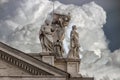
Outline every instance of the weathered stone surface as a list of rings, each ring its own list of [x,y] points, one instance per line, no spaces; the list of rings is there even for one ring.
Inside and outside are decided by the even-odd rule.
[[[76,77],[81,75],[77,73],[79,73],[79,63],[77,62],[67,62],[67,72],[71,74],[72,77]]]
[[[15,60],[16,58],[17,61],[21,61],[19,65],[20,69],[21,67],[22,69],[23,63],[27,65],[27,67],[31,67],[29,69],[29,73],[32,72],[34,72],[34,68],[35,69],[38,69],[39,73],[42,73],[40,75],[44,74],[42,75],[48,75],[61,76],[66,75],[64,76],[69,76],[69,73],[65,72],[62,70],[57,68],[42,61],[32,57],[20,51],[10,47],[2,43],[0,43],[1,47],[0,45],[0,55],[2,59],[11,62],[9,63],[13,63]],[[10,59],[9,61],[6,57],[7,54]],[[36,74],[36,70],[35,71]],[[26,71],[26,68],[25,69]]]
[[[39,34],[39,38],[41,43],[42,48],[42,52],[53,52],[55,56],[59,57],[63,57],[64,51],[63,45],[63,41],[65,36],[65,27],[68,25],[71,18],[69,14],[67,15],[60,14],[54,13],[53,15],[53,19],[51,23],[47,22],[48,20],[46,19],[44,24],[41,26]]]
[[[32,58],[32,54],[31,56],[24,53],[20,51],[10,47],[2,43],[0,43],[0,80],[95,80],[92,78],[83,78],[79,73],[78,75],[79,69],[80,59],[72,59],[56,57],[50,54],[46,54],[42,55],[39,54],[40,60],[39,60],[35,58],[34,57],[37,57],[37,55],[33,55],[33,57]],[[41,70],[41,75],[39,75],[31,74],[31,72],[37,73],[36,72],[35,68],[36,69]],[[29,72],[28,73],[24,71],[28,70],[29,68]],[[46,64],[45,62],[46,60]],[[18,68],[17,66],[18,64]],[[49,65],[50,64],[52,65]],[[43,74],[44,73],[46,74]],[[53,74],[55,75],[52,75]]]
[[[12,65],[5,62],[0,59],[0,76],[14,76],[12,75],[16,76],[15,75],[17,76],[20,75],[18,76],[23,75],[30,75],[30,74]]]
[[[35,76],[37,77],[33,76],[0,76],[0,80],[66,80],[66,78],[58,77],[48,77],[50,76],[43,77]]]
[[[54,66],[54,56],[44,56],[42,57],[42,61],[43,61],[49,64]]]
[[[55,65],[54,66],[62,70],[67,71],[67,67],[65,66],[67,66],[65,62],[55,62]]]
[[[72,26],[72,30],[70,34],[70,49],[68,54],[68,58],[79,59],[79,54],[80,50],[79,47],[80,49],[79,39],[79,35],[77,31],[76,32],[77,28],[74,24],[74,26]]]

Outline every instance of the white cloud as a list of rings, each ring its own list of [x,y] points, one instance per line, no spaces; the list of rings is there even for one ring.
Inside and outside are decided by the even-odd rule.
[[[82,5],[84,6],[66,5],[62,4],[56,1],[55,4],[55,11],[67,14],[69,11],[71,14],[71,18],[72,18],[69,25],[66,29],[66,34],[65,43],[68,44],[64,46],[66,46],[65,49],[68,50],[67,46],[69,46],[69,36],[71,28],[72,25],[76,25],[78,28],[79,35],[80,39],[80,43],[82,51],[81,52],[82,58],[81,69],[81,73],[84,75],[88,74],[88,76],[93,76],[98,77],[98,80],[104,76],[108,76],[112,79],[116,77],[116,78],[120,76],[119,73],[120,67],[119,69],[120,63],[119,55],[120,51],[119,50],[110,55],[110,52],[107,47],[106,36],[105,38],[104,32],[102,29],[104,24],[106,23],[106,14],[102,7],[93,2],[86,4]],[[12,16],[10,15],[5,17],[4,21],[0,19],[0,40],[1,40],[20,50],[27,52],[37,52],[37,53],[41,51],[40,43],[38,37],[39,30],[41,25],[52,10],[53,5],[51,1],[45,0],[24,0],[24,2],[21,0],[20,1],[17,7],[13,10],[14,11],[10,10],[10,13],[13,12]],[[113,77],[111,76],[113,73]],[[12,6],[15,4],[11,5]]]
[[[8,2],[10,0],[0,0],[0,4],[3,4]]]

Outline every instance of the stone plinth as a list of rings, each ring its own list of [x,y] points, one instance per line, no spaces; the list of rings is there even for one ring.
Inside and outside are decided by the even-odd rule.
[[[42,61],[54,66],[54,56],[47,53],[41,53],[42,57]]]
[[[71,74],[72,77],[80,77],[82,75],[78,74],[79,73],[80,63],[80,59],[67,59],[67,72]]]
[[[74,77],[81,77],[80,73],[79,75],[78,73],[79,73],[80,59],[74,59],[60,58],[56,58],[54,64],[54,66],[67,72],[71,74],[73,78]]]
[[[54,56],[44,56],[42,57],[42,61],[43,61],[49,64],[54,66]]]
[[[62,70],[67,71],[67,63],[65,59],[63,58],[55,58],[54,65],[56,67]]]

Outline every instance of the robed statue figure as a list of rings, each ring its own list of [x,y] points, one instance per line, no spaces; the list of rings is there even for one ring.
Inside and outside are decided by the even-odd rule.
[[[79,59],[79,55],[80,49],[79,51],[80,46],[79,41],[79,36],[77,32],[76,33],[77,27],[75,26],[76,25],[72,26],[72,30],[70,34],[70,49],[68,54],[68,58],[69,58]]]
[[[50,32],[51,27],[48,22],[45,22],[45,24],[41,26],[40,32],[39,33],[39,37],[41,44],[42,48],[42,52],[53,52],[53,48],[51,34],[52,36],[51,30]]]

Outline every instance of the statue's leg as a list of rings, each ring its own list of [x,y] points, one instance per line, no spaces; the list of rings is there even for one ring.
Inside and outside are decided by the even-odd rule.
[[[76,57],[79,58],[79,47],[76,47]]]
[[[60,49],[60,53],[59,51],[60,57],[63,57],[62,53],[64,52]]]
[[[75,47],[74,50],[74,57],[77,58],[77,47]]]
[[[72,56],[74,59],[75,55],[75,51],[73,46],[72,51]]]
[[[57,50],[58,56],[61,57],[61,50],[59,46],[58,45]]]

